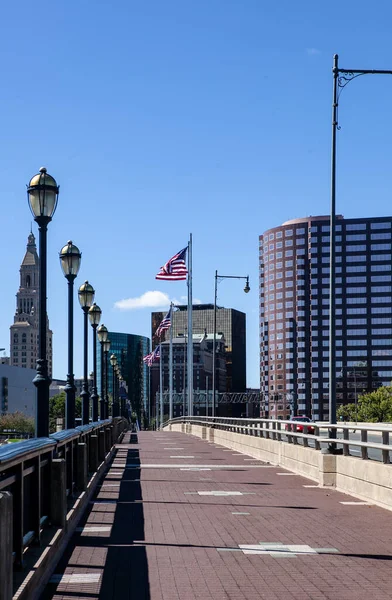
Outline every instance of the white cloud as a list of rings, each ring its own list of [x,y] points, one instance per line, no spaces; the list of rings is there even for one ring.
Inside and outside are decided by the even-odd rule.
[[[118,301],[114,303],[114,308],[121,310],[131,310],[147,308],[164,308],[170,306],[170,300],[169,295],[160,291],[148,291],[138,297],[134,298],[123,299]]]
[[[175,298],[170,298],[169,295],[160,291],[147,291],[139,297],[124,299],[115,302],[114,307],[116,309],[125,311],[149,308],[168,308],[171,301],[175,305],[187,304],[187,296],[181,296],[179,300]],[[201,304],[201,300],[197,298],[193,298],[193,304]]]
[[[319,49],[315,48],[307,48],[306,51],[308,55],[313,56],[318,55],[322,52]]]

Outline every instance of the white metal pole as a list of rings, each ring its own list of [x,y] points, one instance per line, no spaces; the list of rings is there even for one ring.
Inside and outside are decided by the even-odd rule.
[[[188,415],[189,417],[193,416],[193,336],[192,313],[192,233],[190,236],[188,247]]]
[[[160,376],[160,428],[162,427],[163,423],[163,347],[161,343],[160,346]]]
[[[170,334],[169,343],[169,420],[173,419],[173,333],[172,335],[173,329],[173,302],[170,305],[170,318],[171,320],[170,325],[170,329],[169,336]]]
[[[217,301],[217,285],[218,273],[216,269],[215,276],[214,299],[214,322],[213,341],[213,345],[212,368],[212,409],[211,416],[214,417],[215,415],[215,408],[216,386],[216,323]]]

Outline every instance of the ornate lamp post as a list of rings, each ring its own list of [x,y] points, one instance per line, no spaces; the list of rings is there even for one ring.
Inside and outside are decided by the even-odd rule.
[[[109,376],[109,359],[108,359],[111,343],[109,339],[103,342],[103,347],[105,358],[105,414],[105,418],[109,418],[109,386],[108,382]]]
[[[39,228],[39,254],[40,258],[39,265],[39,343],[37,365],[37,373],[33,381],[37,389],[35,428],[36,437],[47,437],[49,433],[49,393],[50,379],[48,374],[47,355],[47,239],[47,227],[57,207],[59,188],[54,178],[48,174],[46,168],[42,167],[37,175],[32,177],[27,188],[28,199],[31,211]]]
[[[119,391],[119,385],[120,369],[117,361],[117,363],[115,366],[115,396],[116,402],[115,407],[113,412],[114,412],[116,416],[120,416],[120,412]]]
[[[117,418],[118,414],[117,406],[116,391],[116,374],[117,358],[115,354],[112,354],[110,358],[110,362],[112,366],[112,399],[113,397],[112,404],[112,416]]]
[[[214,304],[214,321],[213,344],[212,371],[212,416],[215,416],[216,392],[216,331],[217,323],[216,325],[217,315],[217,288],[218,280],[228,279],[245,279],[246,281],[244,288],[244,292],[247,293],[250,291],[249,280],[249,276],[228,276],[218,275],[217,270],[215,273],[215,281]],[[208,414],[208,407],[206,407],[206,411]],[[219,390],[219,384],[218,386],[218,392]]]
[[[94,288],[87,281],[79,287],[78,294],[80,305],[84,313],[84,365],[83,388],[81,395],[82,401],[82,424],[85,425],[89,423],[89,398],[90,396],[88,388],[88,312],[93,303],[95,292]]]
[[[81,254],[77,246],[75,246],[71,241],[69,241],[61,250],[59,254],[61,267],[65,277],[68,282],[68,369],[67,380],[65,388],[66,397],[65,420],[65,428],[70,429],[75,427],[75,390],[73,366],[73,295],[74,281],[79,271],[81,260]]]
[[[97,332],[98,339],[101,345],[101,380],[100,384],[101,388],[100,411],[100,420],[107,418],[105,407],[105,401],[106,397],[105,390],[105,374],[104,351],[104,342],[106,342],[108,337],[108,331],[105,325],[103,324],[98,327]]]
[[[99,306],[95,302],[91,307],[88,312],[90,323],[93,329],[93,389],[91,398],[92,402],[92,421],[94,422],[98,421],[98,405],[97,382],[96,374],[97,366],[97,328],[99,324],[101,317],[102,312]]]

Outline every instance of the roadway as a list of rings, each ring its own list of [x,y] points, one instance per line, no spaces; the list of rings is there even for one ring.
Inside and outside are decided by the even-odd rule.
[[[368,448],[368,456],[370,460],[382,461],[382,454],[381,450],[373,448]],[[381,432],[374,433],[368,433],[368,442],[380,444],[382,441]],[[349,439],[353,441],[361,441],[361,435],[359,431],[355,429],[355,425],[354,428],[349,430]],[[350,445],[349,447],[350,455],[357,457],[361,457],[361,451],[360,447]],[[320,431],[320,437],[327,438],[328,436],[328,432],[325,428]],[[314,448],[315,444],[311,437],[309,440],[309,447]],[[343,434],[341,430],[337,432],[337,438],[343,438]],[[287,442],[287,435],[282,433],[282,440]],[[303,440],[298,437],[298,444],[303,444]],[[390,453],[390,459],[392,463],[392,450]],[[392,443],[392,435],[391,435],[390,443]],[[323,443],[322,447],[326,447]],[[340,445],[341,449],[344,445]]]

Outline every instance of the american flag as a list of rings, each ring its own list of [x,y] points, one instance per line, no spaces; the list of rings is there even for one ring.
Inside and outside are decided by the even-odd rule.
[[[172,308],[170,308],[168,312],[161,322],[157,329],[155,333],[156,336],[161,336],[162,333],[167,330],[171,327],[171,316]]]
[[[143,362],[147,364],[149,366],[150,366],[150,362],[152,353],[151,353],[147,354],[147,355],[143,357]]]
[[[143,358],[143,362],[145,362],[149,368],[150,367],[151,367],[153,363],[159,360],[160,358],[160,345],[158,345],[153,352],[150,353],[144,357]]]
[[[186,267],[185,258],[188,247],[186,247],[176,254],[165,263],[160,269],[159,273],[156,275],[156,279],[161,280],[166,280],[170,281],[175,280],[185,280],[187,276],[188,272]]]

